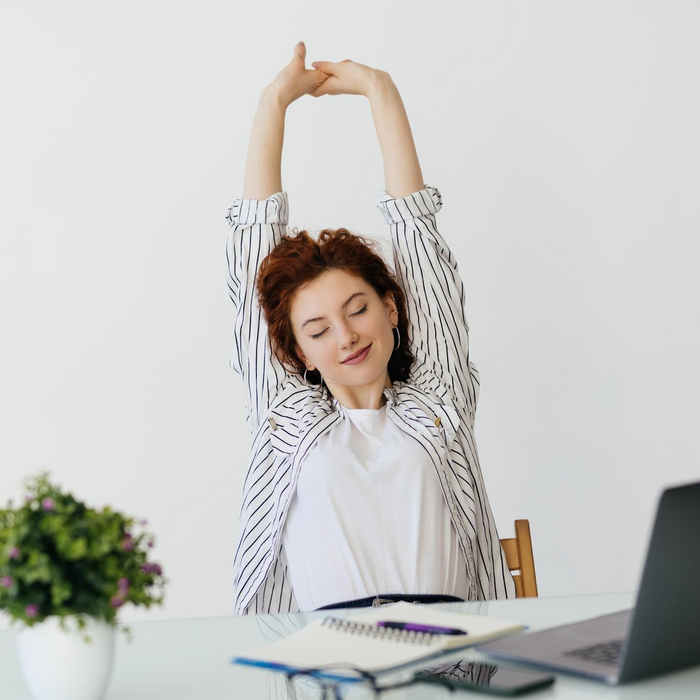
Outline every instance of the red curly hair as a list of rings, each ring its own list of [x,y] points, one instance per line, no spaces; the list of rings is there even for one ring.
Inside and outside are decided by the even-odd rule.
[[[363,279],[374,288],[382,300],[389,291],[393,293],[398,313],[398,328],[402,342],[392,353],[388,363],[390,381],[407,381],[414,358],[408,345],[407,318],[404,293],[379,252],[375,241],[352,233],[345,228],[321,230],[316,242],[305,229],[292,236],[284,235],[279,243],[261,262],[256,279],[256,288],[259,302],[264,314],[273,351],[282,364],[301,376],[307,368],[296,354],[296,340],[291,321],[291,303],[297,289],[314,280],[329,270],[342,270]],[[307,372],[307,379],[317,385],[322,381],[319,370]]]

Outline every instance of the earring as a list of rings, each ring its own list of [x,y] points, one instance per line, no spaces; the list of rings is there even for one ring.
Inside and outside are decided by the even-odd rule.
[[[395,351],[400,345],[400,333],[398,327],[398,323],[397,326],[394,327],[394,330],[396,330],[397,336],[397,343],[394,349]]]
[[[312,386],[321,386],[321,383],[317,384],[314,384],[308,381],[306,377],[307,368],[304,372],[304,381]]]

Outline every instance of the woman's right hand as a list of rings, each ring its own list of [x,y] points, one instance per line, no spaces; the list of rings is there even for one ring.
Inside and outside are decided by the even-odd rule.
[[[383,71],[377,70],[363,64],[355,62],[349,59],[336,63],[324,61],[313,62],[312,67],[328,76],[321,85],[309,94],[315,97],[319,97],[323,95],[337,95],[344,94],[368,96],[375,82],[388,75]]]

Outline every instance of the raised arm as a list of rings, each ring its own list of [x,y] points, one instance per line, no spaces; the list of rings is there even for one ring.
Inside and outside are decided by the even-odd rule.
[[[421,369],[427,368],[442,379],[459,403],[474,417],[479,391],[479,376],[475,366],[469,360],[468,326],[464,308],[465,294],[456,259],[437,229],[436,215],[443,205],[439,190],[424,183],[407,115],[397,87],[387,73],[379,71],[368,94],[375,126],[383,155],[386,188],[375,202],[390,226],[396,273],[406,297],[409,320],[409,341]]]
[[[226,243],[226,273],[229,296],[235,307],[233,346],[228,365],[242,377],[245,391],[245,414],[251,433],[255,435],[266,412],[288,376],[287,371],[272,352],[267,325],[256,295],[255,282],[260,263],[280,241],[287,231],[288,215],[288,200],[286,192],[278,191],[263,199],[253,198],[237,198],[228,210],[230,229]]]
[[[281,161],[286,111],[290,104],[303,95],[311,92],[324,82],[325,76],[304,67],[306,50],[301,42],[295,46],[293,59],[261,93],[249,141],[242,196],[234,201],[228,211],[230,228],[226,245],[226,270],[229,295],[235,307],[234,344],[229,363],[230,367],[242,375],[246,392],[246,416],[251,432],[255,434],[266,411],[289,374],[272,352],[263,313],[257,302],[255,280],[260,264],[287,232],[289,210],[287,193],[282,190]]]
[[[275,193],[282,191],[281,164],[286,110],[295,101],[304,95],[314,93],[325,81],[327,77],[315,70],[305,69],[306,47],[300,40],[294,48],[292,59],[278,74],[270,84],[262,91],[251,132],[247,156],[242,197],[262,200]]]
[[[424,182],[409,122],[399,91],[388,73],[376,70],[367,95],[369,100],[375,127],[382,152],[385,178],[385,191],[395,198],[401,198],[424,188]]]
[[[286,112],[287,106],[275,86],[267,86],[261,93],[250,136],[245,171],[242,198],[263,200],[275,193],[282,191],[281,162]]]

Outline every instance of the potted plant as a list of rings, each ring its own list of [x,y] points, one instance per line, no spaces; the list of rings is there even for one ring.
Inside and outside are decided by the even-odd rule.
[[[148,550],[154,546],[154,538],[143,530],[137,531],[136,520],[106,507],[100,510],[90,508],[49,481],[49,472],[44,472],[26,481],[27,493],[20,507],[0,510],[0,608],[9,614],[12,625],[21,624],[16,637],[19,659],[26,682],[37,700],[99,700],[105,691],[112,669],[115,630],[119,629],[132,641],[131,629],[117,622],[118,611],[127,603],[148,607],[163,603],[165,579],[160,564],[148,562]],[[140,519],[138,526],[145,526],[148,521]]]

